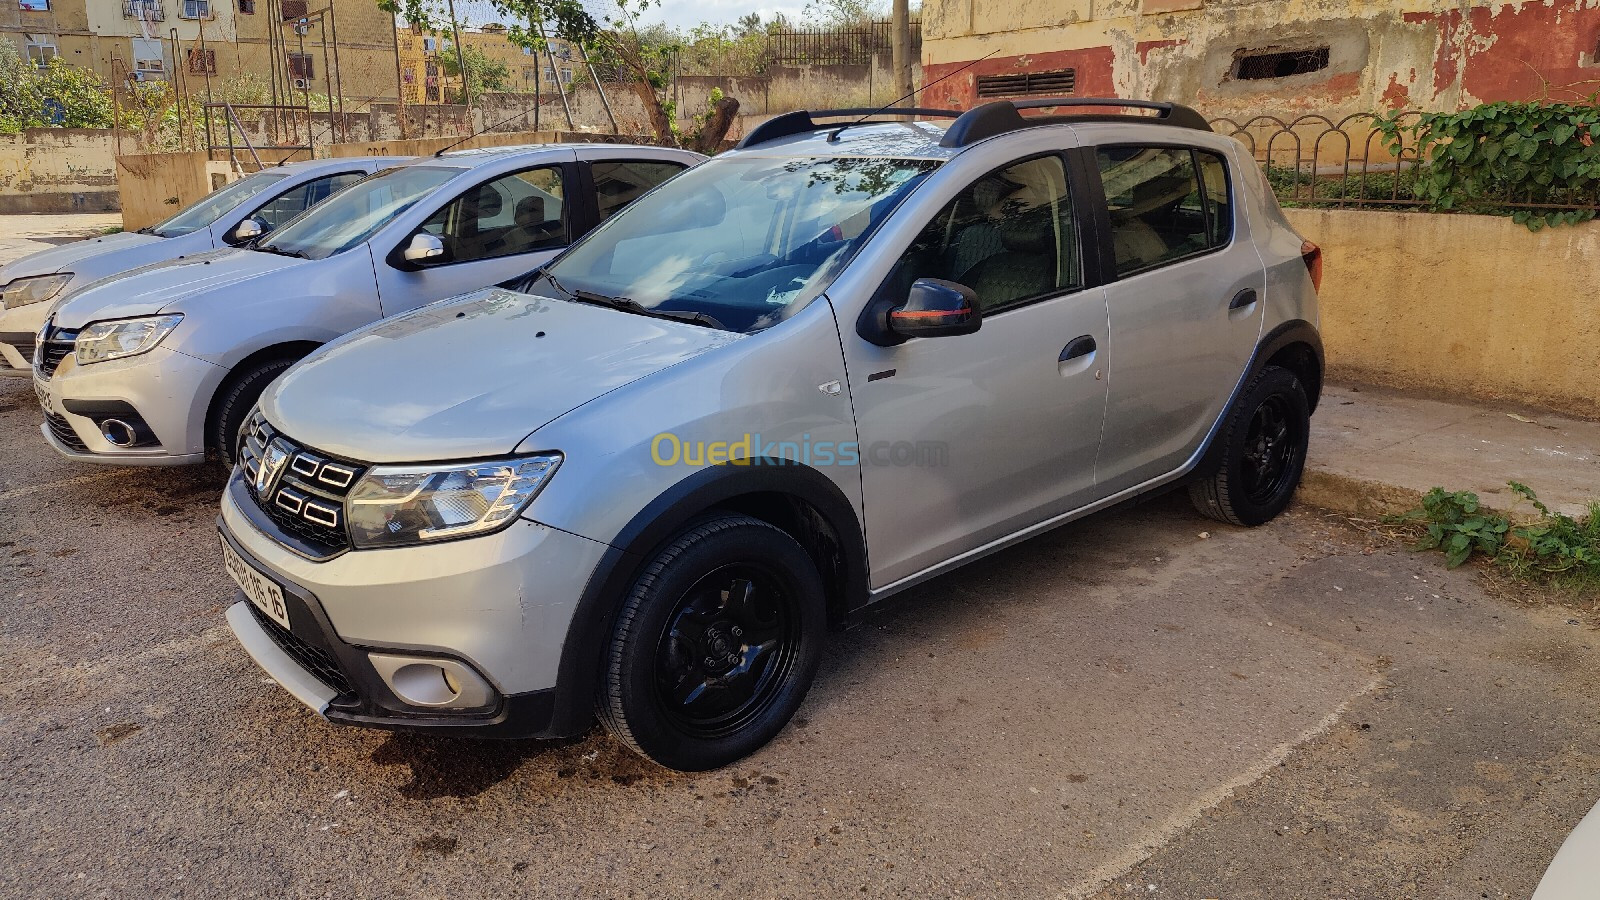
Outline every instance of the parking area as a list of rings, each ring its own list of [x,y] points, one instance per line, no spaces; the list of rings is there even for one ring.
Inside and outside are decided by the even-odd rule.
[[[728,770],[685,776],[645,765],[598,729],[565,743],[486,743],[346,729],[319,722],[253,666],[221,622],[233,592],[219,564],[214,523],[221,471],[90,469],[56,459],[42,444],[30,386],[0,381],[0,664],[8,676],[0,686],[0,892],[8,896],[285,894],[366,896],[897,895],[1267,897],[1525,897],[1566,833],[1600,793],[1594,631],[1566,610],[1522,607],[1486,596],[1473,575],[1368,539],[1338,518],[1304,507],[1255,532],[1215,527],[1174,497],[1077,523],[919,588],[862,628],[833,638],[820,680],[797,720],[771,746]]]

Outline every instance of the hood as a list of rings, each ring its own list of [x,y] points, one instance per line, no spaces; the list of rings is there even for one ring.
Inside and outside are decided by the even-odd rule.
[[[310,261],[257,251],[228,248],[203,252],[140,267],[87,285],[60,301],[53,313],[57,326],[76,329],[92,321],[155,314],[184,300],[210,292],[231,289],[251,279],[292,266],[307,265]]]
[[[0,268],[0,285],[15,278],[69,272],[82,275],[87,270],[89,280],[160,259],[158,247],[165,239],[156,236],[129,232],[81,240],[55,246],[29,255]],[[119,265],[113,260],[130,254],[137,257]]]
[[[267,419],[291,438],[322,451],[362,462],[421,462],[489,457],[507,454],[539,427],[599,396],[706,351],[739,340],[742,335],[549,298],[492,289],[423,308],[347,335],[291,369],[262,397],[261,408]]]

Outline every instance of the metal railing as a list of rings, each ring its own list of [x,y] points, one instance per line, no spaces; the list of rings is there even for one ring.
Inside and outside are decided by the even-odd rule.
[[[155,22],[166,20],[162,0],[124,0],[123,7],[123,17]]]
[[[1391,147],[1385,134],[1377,128],[1379,113],[1356,113],[1336,120],[1316,113],[1287,119],[1262,114],[1239,121],[1226,117],[1210,120],[1214,131],[1240,139],[1261,164],[1276,195],[1286,205],[1332,208],[1400,209],[1432,206],[1429,200],[1419,196],[1417,186],[1428,170],[1409,129],[1399,129],[1399,146]],[[1569,194],[1557,202],[1537,201],[1508,189],[1487,191],[1484,196],[1457,203],[1455,209],[1468,212],[1488,212],[1510,210],[1577,210],[1600,209],[1600,195]],[[1420,110],[1398,113],[1402,125],[1413,125],[1423,114]]]
[[[767,56],[769,64],[784,65],[806,64],[813,65],[863,65],[871,62],[873,55],[892,52],[892,22],[875,20],[860,27],[829,29],[806,29],[771,32],[767,37]],[[910,50],[914,56],[921,44],[921,22],[912,22],[910,26]]]

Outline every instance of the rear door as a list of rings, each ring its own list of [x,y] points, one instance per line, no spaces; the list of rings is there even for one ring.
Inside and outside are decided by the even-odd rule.
[[[578,183],[577,164],[570,161],[529,166],[477,181],[442,198],[427,219],[392,248],[373,247],[383,314],[388,316],[435,301],[491,286],[525,273],[546,262],[569,244],[575,229],[575,204],[567,202],[573,186]],[[446,252],[439,260],[420,266],[409,266],[400,255],[416,233],[431,234],[442,242]]]
[[[1111,280],[1105,289],[1113,356],[1105,428],[1096,474],[1101,495],[1112,494],[1176,470],[1193,455],[1222,413],[1253,352],[1262,328],[1266,273],[1240,214],[1231,173],[1221,152],[1183,145],[1152,142],[1102,145],[1082,150],[1096,181],[1102,260]]]

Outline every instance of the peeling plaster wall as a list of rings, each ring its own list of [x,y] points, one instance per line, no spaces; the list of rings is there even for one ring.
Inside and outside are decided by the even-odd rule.
[[[1107,95],[1184,101],[1211,117],[1312,112],[1334,115],[1398,107],[1451,110],[1493,100],[1574,99],[1600,90],[1600,0],[1131,0],[924,0],[923,66],[930,83],[994,51],[995,55],[927,89],[925,105],[968,107],[976,103],[976,76],[1075,68],[1079,96]],[[1317,73],[1249,82],[1231,77],[1235,53],[1242,49],[1309,49],[1328,46],[1330,66]]]
[[[0,214],[90,212],[116,211],[119,207],[114,172],[115,135],[111,130],[44,128],[26,130],[16,135],[0,135]],[[124,139],[131,148],[133,138],[129,136]]]

